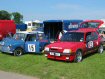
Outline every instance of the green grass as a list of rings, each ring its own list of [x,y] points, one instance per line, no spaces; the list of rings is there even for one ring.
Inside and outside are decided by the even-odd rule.
[[[43,56],[45,55],[37,55],[29,54],[18,57],[16,57],[9,55],[0,53],[0,70],[11,72],[19,73],[25,75],[33,76],[37,77],[41,79],[105,79],[105,51],[103,54],[99,54],[97,53],[93,55],[89,56],[85,58],[84,59],[82,62],[78,63],[73,63],[75,62],[70,63],[66,62],[61,62],[57,61],[49,60],[45,57]]]

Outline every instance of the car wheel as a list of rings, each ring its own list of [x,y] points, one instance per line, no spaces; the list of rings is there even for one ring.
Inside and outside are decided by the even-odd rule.
[[[82,60],[82,53],[79,49],[76,53],[76,55],[74,61],[77,62],[81,62]]]
[[[23,49],[19,48],[18,48],[14,50],[14,56],[21,56],[23,53]]]
[[[100,45],[98,49],[98,53],[102,54],[104,49],[103,45]]]

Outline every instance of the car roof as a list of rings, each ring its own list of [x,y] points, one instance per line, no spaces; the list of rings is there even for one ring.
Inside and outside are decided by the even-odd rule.
[[[29,34],[41,33],[42,33],[44,32],[38,31],[34,31],[30,32],[24,31],[20,31],[22,32],[16,32],[18,33]]]
[[[83,21],[82,23],[89,22],[96,22],[103,23],[103,21],[101,20],[85,20],[87,21]]]
[[[79,32],[84,33],[91,32],[95,32],[97,30],[94,28],[80,28],[80,29],[72,31],[68,31],[71,32]]]
[[[73,20],[46,20],[43,22],[65,22],[63,23],[72,22],[83,22],[83,20],[75,19]]]

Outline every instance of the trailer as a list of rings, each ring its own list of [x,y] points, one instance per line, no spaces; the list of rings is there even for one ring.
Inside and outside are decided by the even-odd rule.
[[[58,38],[59,33],[62,32],[73,30],[75,30],[79,28],[79,24],[84,21],[82,20],[47,20],[43,22],[44,26],[44,32],[47,38],[51,40],[52,41],[56,41]]]
[[[16,32],[16,25],[14,21],[12,20],[0,20],[0,39],[1,41],[4,37],[15,34]]]
[[[16,31],[26,31],[27,29],[27,24],[16,24]]]

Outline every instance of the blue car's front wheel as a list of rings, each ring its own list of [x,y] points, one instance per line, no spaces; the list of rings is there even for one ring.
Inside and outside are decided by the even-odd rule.
[[[18,48],[14,50],[14,56],[21,56],[23,53],[23,49],[22,48]]]

